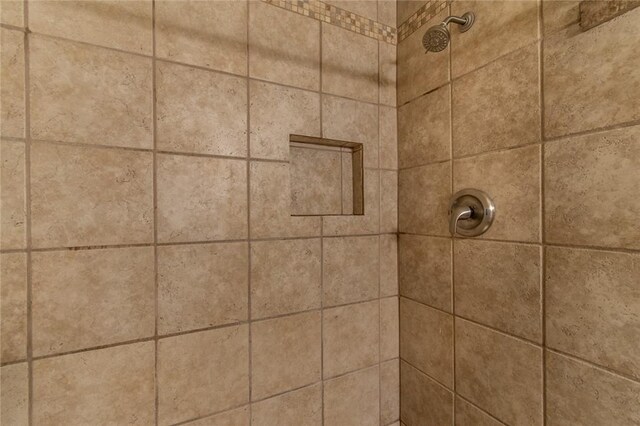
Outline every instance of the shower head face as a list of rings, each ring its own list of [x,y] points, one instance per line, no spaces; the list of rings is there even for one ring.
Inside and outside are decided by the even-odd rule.
[[[429,28],[424,35],[422,40],[424,48],[429,52],[439,52],[445,49],[448,45],[450,38],[450,34],[445,23],[440,24],[436,25]]]

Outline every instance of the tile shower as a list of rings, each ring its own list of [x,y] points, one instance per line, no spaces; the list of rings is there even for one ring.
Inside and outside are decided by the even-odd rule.
[[[634,212],[640,211],[640,73],[636,43],[640,38],[640,7],[585,31],[579,29],[579,1],[503,2],[259,0],[207,1],[1,1],[1,186],[0,190],[1,348],[0,424],[5,425],[181,424],[219,426],[273,425],[384,426],[565,424],[578,425],[640,425],[640,232]],[[330,189],[322,172],[291,183],[290,134],[362,143],[364,215],[350,215],[343,161]],[[447,225],[449,196],[465,186],[489,191],[499,209],[492,229],[477,239],[450,238]],[[453,28],[450,48],[425,55],[419,39],[429,25],[470,10],[478,16],[473,28],[462,35]],[[293,199],[307,187],[314,196]]]
[[[640,228],[635,217],[640,210],[640,54],[640,9],[634,9],[584,32],[580,27],[580,1],[504,2],[455,0],[418,30],[406,35],[401,23],[398,50],[399,270],[400,303],[401,419],[407,425],[640,425]],[[452,239],[447,228],[449,196],[468,186],[489,192],[496,206],[496,220],[486,234],[472,239]],[[419,48],[425,29],[451,15],[459,16],[473,10],[477,20],[467,33],[452,27],[450,46],[442,52],[425,54]],[[423,2],[398,2],[398,22],[408,22],[413,14],[420,13]]]

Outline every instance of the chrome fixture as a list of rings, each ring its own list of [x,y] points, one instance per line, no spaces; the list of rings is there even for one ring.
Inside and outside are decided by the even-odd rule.
[[[492,223],[495,215],[495,207],[493,202],[489,196],[484,192],[476,189],[464,189],[451,196],[449,212],[450,219],[449,226],[449,230],[452,236],[458,234],[462,236],[469,237],[477,236],[482,234],[488,230]]]
[[[461,25],[460,32],[465,32],[471,28],[475,20],[475,16],[473,12],[467,12],[460,17],[454,16],[449,16],[445,18],[443,22],[429,28],[424,35],[422,41],[423,45],[427,52],[439,52],[445,49],[449,43],[450,39],[450,33],[447,26],[450,22]]]

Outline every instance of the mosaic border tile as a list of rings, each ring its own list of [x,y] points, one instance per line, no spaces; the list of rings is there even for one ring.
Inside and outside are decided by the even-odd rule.
[[[429,0],[397,28],[397,34],[398,42],[402,41],[408,37],[428,21],[444,9],[449,6],[452,0]]]
[[[324,2],[320,0],[261,0],[264,2],[286,10],[316,19],[371,38],[394,45],[397,45],[397,32],[396,28],[376,21]]]

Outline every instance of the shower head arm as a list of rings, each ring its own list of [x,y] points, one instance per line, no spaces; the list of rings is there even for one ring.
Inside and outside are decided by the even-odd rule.
[[[460,32],[465,32],[471,28],[475,20],[475,16],[473,12],[465,12],[461,17],[455,16],[449,16],[444,19],[443,23],[445,26],[452,22],[461,25]]]
[[[452,22],[456,24],[463,25],[467,24],[469,20],[467,17],[463,16],[464,17],[452,16],[447,16],[443,21],[443,25],[447,25]]]

